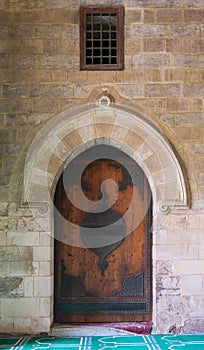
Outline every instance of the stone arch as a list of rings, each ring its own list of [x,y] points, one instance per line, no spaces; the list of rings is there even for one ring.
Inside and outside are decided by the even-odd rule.
[[[129,107],[125,106],[112,105],[104,107],[92,103],[71,108],[59,114],[46,123],[38,133],[32,143],[27,156],[24,172],[24,191],[22,199],[22,203],[28,203],[30,208],[39,208],[39,213],[46,214],[48,209],[52,203],[52,198],[56,183],[65,165],[74,157],[84,150],[97,144],[109,144],[122,150],[135,160],[141,166],[149,181],[153,196],[154,210],[154,214],[168,213],[172,208],[177,209],[181,209],[188,208],[188,195],[184,175],[182,169],[168,140],[156,127],[139,112]]]
[[[57,182],[63,170],[72,159],[83,151],[98,144],[107,144],[120,149],[131,157],[140,165],[148,180],[152,191],[153,207],[153,223],[152,232],[156,233],[164,224],[170,209],[183,209],[188,208],[188,195],[184,175],[178,160],[167,138],[139,111],[122,105],[111,105],[105,108],[96,104],[87,104],[82,106],[71,108],[59,114],[47,122],[39,131],[29,149],[24,167],[24,189],[21,206],[28,206],[32,213],[39,231],[47,232],[50,237],[47,247],[52,257],[53,253],[54,223],[53,214],[53,197]],[[153,265],[153,320],[156,326],[156,272]],[[54,262],[52,258],[49,263],[52,272]],[[52,310],[49,320],[51,326],[53,319]],[[54,291],[49,298],[52,306]],[[54,275],[50,271],[50,284]],[[156,243],[154,238],[153,247]]]

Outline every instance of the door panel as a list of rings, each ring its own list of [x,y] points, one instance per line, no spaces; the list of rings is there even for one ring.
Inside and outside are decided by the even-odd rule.
[[[55,322],[91,322],[146,321],[151,319],[151,243],[150,238],[151,216],[151,195],[147,180],[141,168],[129,157],[122,152],[117,150],[110,152],[110,146],[98,146],[99,154],[105,152],[105,157],[89,162],[90,150],[83,153],[72,161],[65,170],[58,183],[55,196],[55,206],[62,216],[55,215],[55,231],[56,235],[55,246]],[[80,196],[81,204],[84,200],[83,210],[79,209],[68,199],[67,190],[75,198],[79,197],[81,188],[87,199],[91,200],[92,210],[86,208],[86,201]],[[73,176],[71,181],[67,181],[66,171],[76,174],[82,163],[84,167],[80,184],[75,183],[75,176]],[[71,232],[67,221],[76,224],[75,229]],[[74,243],[67,245],[67,238]],[[127,169],[131,169],[131,175]],[[110,178],[114,183],[110,182]]]

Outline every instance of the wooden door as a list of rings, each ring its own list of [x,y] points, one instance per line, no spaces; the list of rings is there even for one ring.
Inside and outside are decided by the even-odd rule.
[[[106,156],[90,162],[89,157],[90,150],[85,152],[73,160],[65,170],[58,183],[55,196],[55,205],[61,216],[55,214],[55,321],[60,323],[71,322],[111,322],[134,321],[146,321],[151,320],[151,240],[150,236],[151,218],[151,194],[147,180],[141,168],[129,157],[122,152],[117,150],[110,154],[110,146],[98,146]],[[94,210],[89,211],[79,209],[68,199],[67,190],[72,194],[73,198],[79,196],[80,187],[85,195],[93,204]],[[83,163],[84,169],[80,184],[75,183],[75,175],[70,181],[66,181],[66,172],[77,174],[78,169]],[[68,221],[75,224],[74,231],[70,232]],[[111,207],[100,212],[101,203]],[[107,180],[114,180],[115,184],[111,183]],[[128,170],[131,169],[131,177]]]

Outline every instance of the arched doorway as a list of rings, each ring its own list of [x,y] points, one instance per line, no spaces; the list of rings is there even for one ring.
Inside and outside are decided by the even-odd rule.
[[[151,235],[152,211],[151,191],[146,177],[143,171],[133,159],[120,150],[108,145],[98,145],[86,150],[72,160],[65,169],[58,182],[55,194],[55,262],[55,322],[63,323],[68,322],[111,322],[134,321],[147,321],[152,319]]]
[[[152,319],[155,329],[160,330],[160,322],[163,309],[158,310],[157,305],[159,293],[156,282],[160,270],[156,269],[158,259],[155,252],[159,235],[168,224],[167,220],[172,210],[186,210],[189,204],[188,187],[182,168],[177,158],[175,151],[161,129],[160,129],[137,110],[123,105],[114,105],[106,109],[95,105],[90,106],[84,105],[68,109],[52,118],[42,127],[30,146],[24,169],[24,184],[21,207],[26,208],[29,204],[29,209],[42,232],[47,232],[50,236],[46,249],[50,257],[49,261],[45,260],[49,268],[49,275],[43,276],[39,275],[44,284],[49,283],[51,290],[50,296],[45,308],[46,315],[50,315],[43,330],[48,331],[53,323],[54,294],[53,289],[53,243],[52,238],[54,237],[53,198],[57,182],[62,171],[66,164],[85,150],[96,145],[109,145],[124,152],[139,164],[147,177],[152,191],[153,215],[153,240],[152,244],[153,256],[153,265]],[[36,300],[40,299],[36,295]]]

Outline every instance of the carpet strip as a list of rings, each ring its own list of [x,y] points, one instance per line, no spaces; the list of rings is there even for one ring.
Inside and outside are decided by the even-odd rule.
[[[148,335],[151,333],[152,327],[152,322],[124,322],[112,323],[108,322],[110,323],[85,323],[79,324],[78,322],[77,326],[82,326],[87,327],[91,326],[96,327],[100,327],[105,328],[122,330],[133,333],[137,334]],[[68,327],[75,326],[75,324],[69,324]]]
[[[122,336],[112,336],[76,337],[70,338],[66,337],[62,338],[52,337],[32,337],[0,338],[0,350],[38,350],[42,349],[77,350],[129,350],[127,349],[134,350],[176,350],[180,349],[185,350],[204,350],[204,334],[186,335],[175,335],[165,334],[163,335],[144,335]]]

